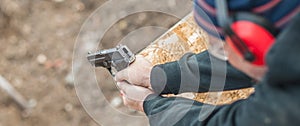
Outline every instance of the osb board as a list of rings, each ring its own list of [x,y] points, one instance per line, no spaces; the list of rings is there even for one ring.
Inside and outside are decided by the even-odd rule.
[[[186,53],[188,52],[199,53],[207,50],[205,43],[207,37],[203,30],[202,31],[194,21],[192,14],[190,14],[179,22],[167,32],[155,41],[140,53],[142,55],[147,59],[154,65],[166,63],[167,62],[176,61]],[[243,99],[248,97],[254,90],[252,87],[248,89],[244,89],[231,91],[221,92],[199,93],[186,93],[178,96],[181,96],[191,98],[201,102],[213,104],[225,104],[230,103],[239,99]],[[222,94],[218,101],[217,99],[218,94]],[[171,96],[173,95],[168,95]]]

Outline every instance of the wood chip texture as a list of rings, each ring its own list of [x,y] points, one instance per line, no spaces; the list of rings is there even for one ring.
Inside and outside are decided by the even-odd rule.
[[[176,61],[186,53],[188,52],[199,53],[208,49],[205,42],[207,39],[207,35],[195,22],[192,14],[189,14],[175,25],[168,31],[156,40],[150,45],[141,52],[140,54],[150,61],[153,65],[162,64],[167,62]],[[185,93],[176,96],[189,98],[205,103],[218,105],[231,103],[237,100],[244,99],[254,92],[254,88],[249,88],[245,89],[236,90],[220,92],[196,93]],[[170,94],[169,96],[175,96]]]

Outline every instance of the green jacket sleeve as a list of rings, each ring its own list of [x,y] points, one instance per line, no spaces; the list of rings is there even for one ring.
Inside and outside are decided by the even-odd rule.
[[[144,103],[144,109],[147,116],[149,120],[150,126],[263,126],[291,126],[300,124],[300,120],[298,118],[300,114],[298,110],[300,101],[299,100],[299,85],[292,87],[287,87],[283,88],[271,86],[268,84],[261,84],[257,86],[255,94],[251,95],[248,99],[238,101],[228,105],[224,105],[216,106],[205,104],[188,99],[182,98],[165,98],[160,96],[154,95],[149,95]],[[203,111],[212,108],[212,111]]]
[[[206,92],[210,89],[212,91],[227,90],[231,90],[243,88],[251,87],[256,83],[252,79],[243,73],[239,71],[229,64],[228,62],[222,61],[209,55],[208,51],[198,54],[187,53],[179,60],[174,62],[170,62],[165,64],[158,65],[153,68],[151,72],[150,79],[151,85],[155,92],[159,94],[171,94],[169,93],[176,94],[186,92]],[[212,80],[212,76],[215,77],[214,80],[217,78],[224,78],[224,82],[220,82],[219,81],[220,85],[224,85],[224,89],[222,88],[215,88],[211,87]],[[213,72],[213,64],[219,63],[223,64],[224,69],[215,68]],[[226,72],[223,74],[218,74],[218,73]],[[185,79],[185,81],[182,80]]]

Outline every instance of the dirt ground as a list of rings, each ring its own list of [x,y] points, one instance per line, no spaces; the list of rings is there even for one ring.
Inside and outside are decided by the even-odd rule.
[[[104,0],[31,0],[26,1],[20,0],[0,0],[0,59],[0,74],[4,77],[27,99],[34,99],[38,102],[36,106],[29,115],[20,110],[16,103],[0,88],[0,126],[94,126],[98,125],[88,115],[82,107],[76,95],[73,85],[65,79],[71,71],[73,49],[76,37],[79,32],[81,26],[87,17],[98,7],[106,1]],[[136,18],[142,15],[134,15],[127,18],[125,22],[134,22],[126,26],[127,28],[116,30],[112,29],[111,33],[106,35],[103,40],[105,44],[102,46],[110,46],[108,41],[118,41],[132,29],[144,24],[153,25],[163,25],[166,27],[170,27],[179,20],[178,19],[166,16],[163,19],[161,14],[155,13],[149,13],[143,18]],[[109,100],[119,95],[114,86],[104,86],[102,90],[106,91]],[[111,80],[107,80],[107,83],[112,83]]]

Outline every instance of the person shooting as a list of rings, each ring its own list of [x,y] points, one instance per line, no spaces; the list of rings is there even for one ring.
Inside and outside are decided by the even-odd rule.
[[[300,59],[298,55],[300,54],[300,18],[299,9],[300,1],[284,0],[285,1],[269,0],[262,1],[232,0],[195,0],[195,18],[197,22],[210,36],[209,45],[225,44],[224,48],[219,48],[223,46],[209,46],[210,50],[199,54],[186,54],[177,62],[172,62],[155,66],[151,66],[150,62],[145,59],[141,56],[137,56],[134,62],[127,68],[117,73],[115,79],[123,97],[124,104],[127,106],[145,113],[149,119],[150,125],[226,125],[230,126],[237,125],[247,125],[251,126],[256,125],[295,125],[300,124],[299,118],[300,114],[299,110],[300,102],[299,98],[300,82]],[[211,68],[212,60],[226,63],[226,77],[224,90],[228,90],[244,88],[254,86],[256,91],[249,98],[237,101],[231,104],[216,106],[210,114],[205,118],[199,119],[203,115],[200,113],[204,106],[213,106],[183,98],[165,97],[160,95],[165,94],[172,93],[176,94],[190,91],[199,92],[205,92],[209,91],[211,75]],[[184,86],[180,83],[183,77],[193,77],[199,81],[192,80]],[[202,18],[204,14],[208,15],[214,24],[208,24],[206,20]],[[201,76],[196,77],[198,70],[193,69],[193,65],[197,65]],[[211,30],[212,25],[218,28],[217,32]],[[205,13],[201,13],[198,9],[203,9]],[[218,39],[218,35],[225,43]],[[179,70],[185,70],[184,74]],[[211,55],[213,59],[208,58]],[[181,112],[186,109],[185,113]]]

